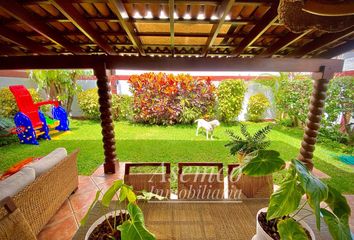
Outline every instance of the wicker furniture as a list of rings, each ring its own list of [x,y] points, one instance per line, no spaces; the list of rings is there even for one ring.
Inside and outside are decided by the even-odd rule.
[[[139,205],[144,213],[145,223],[148,229],[155,234],[157,239],[162,240],[231,240],[250,240],[256,232],[256,214],[258,210],[268,205],[268,199],[245,199],[242,201],[232,201],[222,200],[209,202],[201,201],[159,201],[141,202]],[[94,206],[92,211],[85,226],[81,226],[73,238],[73,240],[80,240],[85,239],[85,234],[94,221],[106,213],[113,210],[116,203],[113,202],[110,209],[105,209],[99,202]],[[303,219],[314,231],[317,240],[331,239],[327,227],[321,219],[321,232],[317,231],[316,223],[312,214],[311,216]],[[301,210],[299,214],[299,218],[308,215],[308,210]]]
[[[19,215],[22,215],[29,225],[33,233],[36,235],[40,232],[43,227],[57,211],[64,202],[78,187],[78,181],[77,158],[78,150],[76,150],[61,161],[46,173],[36,178],[34,182],[12,197],[14,203],[18,209]],[[0,212],[0,219],[8,218],[8,211],[1,207]],[[17,239],[23,239],[22,237]]]
[[[223,163],[178,163],[178,199],[200,199],[207,200],[224,199],[224,190]],[[194,167],[209,168],[216,167],[218,171],[217,173],[183,173],[183,167]]]
[[[7,213],[5,217],[0,220],[0,240],[16,240],[21,239],[32,240],[36,240],[36,237],[28,223],[24,217],[22,213],[15,205],[11,198],[7,197],[0,202],[0,207],[5,209]]]
[[[129,185],[132,185],[135,191],[140,191],[144,190],[150,192],[158,194],[167,198],[170,198],[170,171],[171,173],[170,163],[125,163],[125,169],[124,182]],[[130,167],[165,167],[165,173],[130,173]]]
[[[240,164],[229,164],[228,167],[228,195],[229,199],[250,198],[269,198],[273,191],[273,179],[272,175],[266,176],[257,177],[253,177],[245,175],[237,176],[233,176],[233,174]]]

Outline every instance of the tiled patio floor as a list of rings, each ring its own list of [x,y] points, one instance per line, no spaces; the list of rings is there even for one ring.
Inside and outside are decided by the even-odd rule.
[[[98,189],[104,191],[109,187],[112,182],[118,179],[123,179],[124,173],[124,163],[120,163],[117,167],[117,173],[110,175],[105,175],[103,171],[103,166],[101,166],[90,176],[79,176],[79,186],[77,191],[72,195],[68,199],[43,229],[38,236],[38,240],[70,240],[79,227],[79,223],[87,211],[89,206],[93,200]],[[345,195],[350,205],[353,213],[354,211],[354,195]],[[352,214],[350,221],[352,233],[354,230],[354,214]],[[326,177],[326,175],[318,170],[313,172],[320,177]]]

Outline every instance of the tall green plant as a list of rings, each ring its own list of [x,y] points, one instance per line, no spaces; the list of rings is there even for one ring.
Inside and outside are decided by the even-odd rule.
[[[249,102],[247,108],[247,116],[248,120],[253,121],[257,121],[261,120],[267,108],[270,107],[270,103],[267,97],[263,94],[261,92],[250,97]]]
[[[225,80],[221,82],[219,86],[217,91],[218,101],[218,111],[222,121],[228,122],[236,120],[242,109],[242,105],[244,97],[246,90],[246,86],[242,80],[232,79],[228,79],[230,80]]]
[[[281,239],[305,239],[307,238],[302,227],[296,218],[301,209],[308,205],[310,206],[309,215],[315,215],[317,228],[320,229],[321,225],[320,219],[322,215],[325,222],[333,239],[338,240],[351,240],[351,235],[349,225],[349,218],[351,211],[345,197],[333,188],[312,175],[312,174],[303,163],[297,160],[292,160],[287,172],[286,177],[281,184],[278,190],[274,192],[271,196],[266,216],[268,221],[275,220],[277,229]],[[257,157],[246,162],[241,168],[240,172],[250,176],[263,176],[268,175],[280,170],[285,163],[278,160],[276,167],[272,158],[263,158]],[[325,203],[326,207],[322,207],[321,203]],[[305,201],[302,201],[304,195],[306,196]]]
[[[34,70],[30,72],[29,78],[36,82],[38,85],[39,89],[43,89],[49,97],[51,99],[57,99],[61,101],[63,106],[69,114],[71,112],[71,108],[74,96],[81,91],[81,87],[77,83],[78,77],[87,74],[87,72],[82,70]]]

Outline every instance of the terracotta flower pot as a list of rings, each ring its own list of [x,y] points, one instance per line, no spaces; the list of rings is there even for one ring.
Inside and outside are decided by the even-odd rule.
[[[257,213],[256,220],[256,235],[253,236],[252,240],[273,240],[263,229],[259,223],[258,221],[258,217],[261,212],[267,212],[267,208],[268,207],[260,209]],[[316,239],[314,233],[310,227],[309,228],[308,224],[303,221],[299,221],[299,222],[302,226],[305,229],[309,232],[312,240],[314,240]]]

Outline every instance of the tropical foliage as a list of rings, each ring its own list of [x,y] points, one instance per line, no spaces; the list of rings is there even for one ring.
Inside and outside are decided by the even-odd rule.
[[[235,121],[240,113],[242,109],[242,105],[244,97],[246,90],[246,86],[242,80],[231,79],[229,80],[225,80],[221,82],[218,88],[217,94],[218,100],[218,110],[221,120],[226,122]]]
[[[100,115],[99,109],[98,92],[97,87],[92,89],[86,90],[78,94],[78,101],[80,108],[86,117],[90,119],[99,119]],[[132,97],[124,95],[120,95],[112,94],[112,115],[114,120],[130,120],[132,117]]]
[[[304,124],[307,117],[309,100],[311,95],[312,89],[312,80],[308,78],[301,78],[299,77],[294,79],[282,80],[279,85],[279,88],[276,95],[276,103],[277,109],[280,114],[281,118],[287,117],[291,119],[293,123],[293,126],[300,126]]]
[[[324,220],[327,225],[333,239],[338,240],[351,240],[351,235],[349,225],[350,208],[345,197],[341,195],[338,191],[331,187],[314,176],[312,174],[303,163],[297,160],[292,160],[290,165],[287,171],[287,175],[281,184],[278,190],[271,195],[270,201],[267,212],[267,221],[275,219],[277,223],[277,229],[281,238],[288,239],[297,239],[296,236],[303,236],[303,229],[300,224],[294,219],[302,208],[307,204],[311,207],[310,213],[315,216],[317,228],[320,229],[321,226],[320,215],[323,215]],[[271,174],[283,168],[285,161],[279,161],[274,162],[272,158],[262,158],[258,157],[250,160],[242,166],[240,172],[250,176],[262,176]],[[321,203],[326,203],[327,207],[322,207]],[[302,201],[304,195],[306,196],[305,201]]]
[[[81,91],[81,87],[77,83],[78,77],[86,74],[86,72],[82,70],[34,70],[30,71],[29,78],[36,82],[38,84],[38,88],[44,90],[50,99],[56,99],[60,101],[62,105],[68,113],[70,113],[74,97],[77,93]]]
[[[253,121],[258,121],[262,119],[265,112],[268,107],[270,107],[270,103],[268,99],[264,94],[260,93],[259,93],[250,97],[249,102],[247,108],[247,116],[248,120]]]
[[[0,89],[0,104],[1,108],[0,109],[0,116],[7,117],[12,117],[19,111],[15,98],[9,89],[10,88],[4,88]],[[29,88],[31,89],[28,89],[31,95],[34,102],[38,102],[42,101],[42,99],[39,95],[37,91],[35,89]]]
[[[230,148],[230,153],[231,155],[235,155],[238,153],[248,154],[256,152],[256,151],[265,149],[270,145],[270,141],[266,140],[266,135],[271,131],[271,127],[272,126],[268,125],[259,130],[254,134],[253,135],[248,132],[246,125],[240,123],[241,135],[237,135],[237,134],[229,130],[226,130],[226,131],[230,138],[230,141],[225,146]]]
[[[190,122],[190,121],[200,117],[206,117],[215,104],[214,88],[209,79],[194,79],[192,76],[184,74],[175,75],[162,73],[145,73],[140,75],[132,75],[129,80],[134,98],[133,108],[135,121],[152,124],[174,124],[178,122]]]
[[[137,199],[148,200],[155,197],[158,199],[161,199],[161,197],[157,195],[152,193],[146,194],[146,193],[139,196],[135,194],[132,187],[125,184],[123,180],[116,180],[110,187],[103,195],[101,202],[103,206],[109,209],[113,202],[113,198],[116,197],[119,199],[115,200],[114,219],[113,226],[108,219],[107,217],[105,221],[108,225],[110,231],[106,233],[109,239],[115,239],[116,233],[117,231],[121,231],[120,232],[121,239],[128,240],[156,240],[155,236],[147,229],[144,223],[144,216],[142,211],[137,204]],[[85,226],[89,214],[93,208],[94,205],[98,202],[101,191],[98,191],[94,200],[83,219],[81,220],[81,224]],[[120,217],[122,223],[116,221],[116,217]],[[123,214],[125,209],[128,214]],[[126,209],[122,206],[126,205]]]

